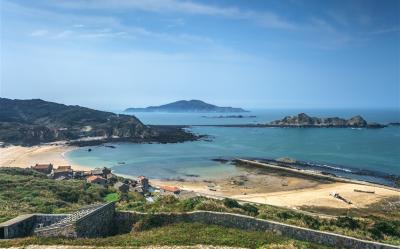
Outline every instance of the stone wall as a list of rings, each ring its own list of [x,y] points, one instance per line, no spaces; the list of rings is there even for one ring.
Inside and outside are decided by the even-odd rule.
[[[65,223],[61,222],[62,224],[57,223],[52,226],[48,227],[44,227],[40,229],[35,229],[35,235],[42,237],[66,237],[70,238],[83,237],[101,237],[106,236],[112,234],[113,230],[113,225],[115,209],[115,204],[112,202],[95,208],[86,215],[76,220],[69,221]]]
[[[4,238],[7,239],[21,237],[28,236],[33,234],[33,230],[41,224],[45,225],[44,226],[52,224],[68,216],[68,214],[29,214],[27,215],[21,215],[15,218],[0,224],[0,238]]]
[[[165,224],[185,221],[186,222],[197,222],[247,230],[262,231],[270,231],[288,237],[311,242],[332,246],[336,248],[376,249],[389,249],[400,248],[395,246],[369,241],[362,240],[332,233],[313,230],[266,220],[258,219],[252,217],[236,214],[202,211],[194,211],[196,212],[180,213],[173,213],[169,214],[165,213],[151,214],[161,220],[159,221]],[[144,213],[132,212],[116,212],[115,219],[115,225],[117,230],[122,233],[125,232],[129,232],[137,221],[146,216]]]
[[[337,234],[313,230],[276,222],[254,218],[249,216],[235,214],[204,211],[199,211],[183,213],[164,213],[148,214],[136,212],[120,211],[116,212],[114,203],[110,203],[97,207],[86,215],[70,223],[56,222],[68,216],[67,220],[73,217],[68,215],[48,215],[36,214],[20,216],[4,223],[0,224],[0,238],[10,238],[21,237],[31,235],[34,229],[36,235],[39,236],[50,237],[54,236],[61,237],[100,237],[131,232],[134,224],[150,214],[156,218],[159,224],[169,224],[179,222],[196,222],[256,231],[267,231],[292,238],[332,246],[336,248],[377,249],[389,249],[400,248],[395,246],[369,241],[362,240]],[[48,228],[36,229],[38,224],[54,224]]]
[[[76,232],[76,228],[75,224],[71,224],[60,227],[51,227],[53,228],[35,230],[34,235],[40,237],[62,237],[75,238],[77,237]]]
[[[113,225],[115,210],[115,204],[116,203],[112,202],[107,204],[88,215],[76,221],[76,231],[77,237],[103,237],[112,234],[114,229]]]

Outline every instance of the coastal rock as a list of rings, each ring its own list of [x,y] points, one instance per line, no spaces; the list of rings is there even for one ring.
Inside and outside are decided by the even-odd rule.
[[[276,120],[269,123],[267,126],[284,127],[330,127],[347,128],[345,127],[354,128],[381,128],[385,126],[380,124],[374,123],[368,124],[362,117],[358,115],[351,118],[347,120],[342,118],[337,117],[323,118],[315,117],[311,117],[304,113],[301,113],[295,116],[287,116],[280,120]]]
[[[367,126],[367,122],[360,116],[358,115],[354,117],[353,117],[347,121],[347,125],[349,126],[356,127],[365,127]]]

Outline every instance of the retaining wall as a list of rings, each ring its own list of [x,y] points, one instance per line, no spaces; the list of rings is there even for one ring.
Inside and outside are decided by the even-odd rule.
[[[185,221],[186,222],[197,222],[236,228],[247,230],[262,231],[269,231],[292,238],[336,247],[337,248],[375,249],[389,249],[400,248],[395,246],[370,241],[362,240],[337,234],[313,230],[266,220],[258,219],[247,216],[235,214],[204,211],[194,211],[196,212],[180,213],[173,213],[169,214],[165,213],[153,214],[152,215],[157,217],[161,222],[165,224]],[[146,216],[144,213],[132,212],[116,212],[115,219],[115,223],[116,229],[120,232],[129,232],[137,221]]]
[[[27,215],[21,215],[15,218],[0,224],[0,238],[8,239],[28,236],[33,234],[33,230],[41,224],[45,226],[55,223],[60,220],[68,216],[68,214],[29,214]]]
[[[58,226],[57,224],[51,227],[38,229],[35,230],[35,235],[41,237],[66,237],[70,238],[83,237],[103,237],[112,234],[114,222],[115,204],[112,202],[104,205],[94,210],[85,216],[75,221],[72,221],[69,223]]]
[[[115,203],[111,202],[103,206],[95,211],[84,217],[76,221],[76,233],[77,237],[103,237],[109,235],[113,233],[114,218],[115,210]]]

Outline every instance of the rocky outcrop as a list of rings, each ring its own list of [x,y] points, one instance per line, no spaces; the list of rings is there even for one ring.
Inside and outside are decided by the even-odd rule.
[[[295,116],[287,116],[280,120],[273,121],[267,126],[282,127],[322,127],[353,128],[381,128],[385,126],[380,124],[374,123],[368,124],[362,117],[358,115],[346,120],[342,118],[336,117],[327,118],[311,117],[304,113],[301,113]]]

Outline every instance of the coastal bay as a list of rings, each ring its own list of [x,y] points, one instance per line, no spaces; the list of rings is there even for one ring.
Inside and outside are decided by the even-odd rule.
[[[211,178],[204,177],[188,177],[185,179],[157,179],[153,178],[149,181],[155,186],[171,185],[176,186],[183,190],[192,191],[200,195],[220,199],[228,197],[243,201],[266,204],[297,209],[307,209],[308,205],[314,208],[337,208],[341,209],[364,208],[384,200],[393,198],[400,199],[400,192],[395,190],[384,187],[333,181],[309,178],[299,174],[288,174],[285,172],[270,171],[265,169],[255,169],[239,167],[235,167],[234,173],[216,176]],[[10,146],[0,149],[0,165],[3,166],[26,168],[37,163],[51,163],[55,165],[71,165],[76,170],[88,170],[95,167],[87,165],[81,165],[71,162],[66,154],[80,148],[61,144],[51,144],[31,147]],[[342,195],[351,200],[354,204],[349,205],[329,195],[333,192],[338,192]],[[354,189],[373,190],[375,194],[369,194],[354,192]],[[134,177],[133,175],[119,174],[125,177]],[[110,148],[105,147],[105,149],[114,150]]]
[[[399,142],[396,138],[400,135],[398,127],[391,126],[381,129],[323,129],[301,128],[294,129],[276,128],[191,127],[189,130],[195,134],[207,134],[207,138],[191,142],[167,144],[153,143],[112,143],[80,147],[71,146],[61,142],[29,147],[11,146],[0,149],[0,166],[28,167],[37,163],[52,163],[56,165],[70,165],[77,170],[85,170],[100,167],[110,167],[114,173],[125,177],[148,176],[153,186],[172,185],[198,194],[216,198],[229,197],[244,201],[268,204],[299,209],[309,205],[315,208],[339,208],[344,209],[363,208],[390,198],[400,198],[398,192],[389,189],[345,182],[329,181],[312,179],[299,175],[244,168],[225,162],[223,158],[232,159],[239,157],[252,158],[271,158],[288,157],[318,164],[321,170],[347,177],[360,177],[352,173],[360,171],[379,172],[383,174],[396,174],[398,158]],[[156,126],[163,124],[173,125],[194,124],[203,119],[201,114],[180,114],[144,113],[137,116],[147,124]],[[257,117],[254,122],[273,120],[280,114],[265,112],[255,112]],[[355,202],[351,206],[333,198],[328,194],[336,191]],[[377,118],[372,120],[384,123],[391,120],[390,115],[382,116],[373,113]],[[358,188],[376,191],[374,195],[353,192]],[[208,124],[221,123],[229,119],[207,119]],[[377,181],[374,175],[367,175],[361,180]]]

